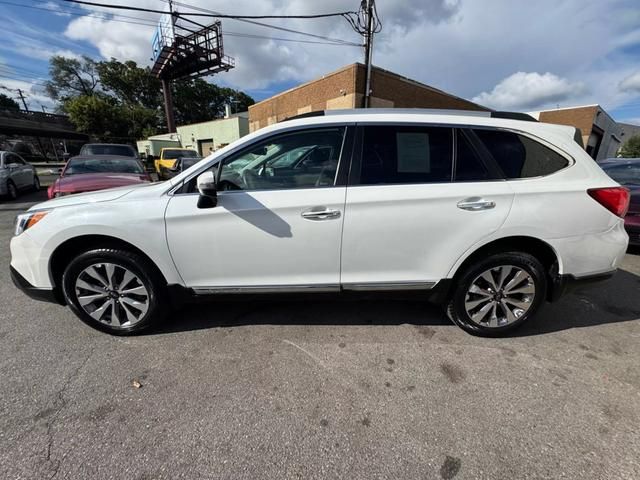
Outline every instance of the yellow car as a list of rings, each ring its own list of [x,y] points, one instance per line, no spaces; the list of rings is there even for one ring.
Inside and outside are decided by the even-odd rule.
[[[193,158],[200,157],[197,151],[189,149],[167,147],[161,149],[160,156],[154,162],[155,169],[158,174],[160,179],[164,179],[165,177],[164,172],[174,167],[176,159],[180,157]]]

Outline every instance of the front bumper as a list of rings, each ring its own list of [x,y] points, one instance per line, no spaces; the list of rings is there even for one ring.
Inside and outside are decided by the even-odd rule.
[[[15,286],[31,298],[37,300],[60,304],[61,305],[67,305],[59,289],[53,288],[55,289],[39,288],[35,287],[28,282],[21,274],[11,266],[10,271],[11,278]]]

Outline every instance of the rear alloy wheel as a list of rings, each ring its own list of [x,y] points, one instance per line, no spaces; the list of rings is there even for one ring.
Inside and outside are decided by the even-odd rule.
[[[10,200],[16,200],[18,196],[18,192],[17,188],[13,182],[9,180],[7,183],[7,194]]]
[[[467,331],[476,335],[496,336],[519,326],[534,315],[546,296],[546,278],[543,265],[534,257],[525,253],[513,252],[494,255],[479,263],[468,268],[461,276],[447,309],[449,317],[458,325]]]
[[[150,267],[145,259],[131,252],[107,249],[98,249],[84,253],[72,261],[63,274],[63,289],[65,297],[73,311],[88,325],[115,335],[124,335],[142,331],[161,319],[166,311],[164,301],[165,295],[162,295],[163,283],[154,268]]]

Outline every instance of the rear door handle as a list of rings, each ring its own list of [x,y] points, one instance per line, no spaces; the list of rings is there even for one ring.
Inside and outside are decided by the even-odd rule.
[[[329,209],[325,207],[314,207],[302,212],[301,216],[306,219],[315,221],[322,220],[335,219],[341,217],[341,212],[338,210]]]
[[[495,202],[486,200],[482,198],[478,197],[471,197],[460,201],[457,203],[457,207],[464,210],[471,211],[476,211],[492,209],[496,206]]]

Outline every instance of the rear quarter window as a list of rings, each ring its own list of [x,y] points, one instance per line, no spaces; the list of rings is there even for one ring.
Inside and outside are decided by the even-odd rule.
[[[483,129],[475,129],[474,133],[486,150],[502,171],[507,179],[529,178],[548,175],[567,167],[569,163],[567,159],[548,147],[528,137],[510,131]]]

